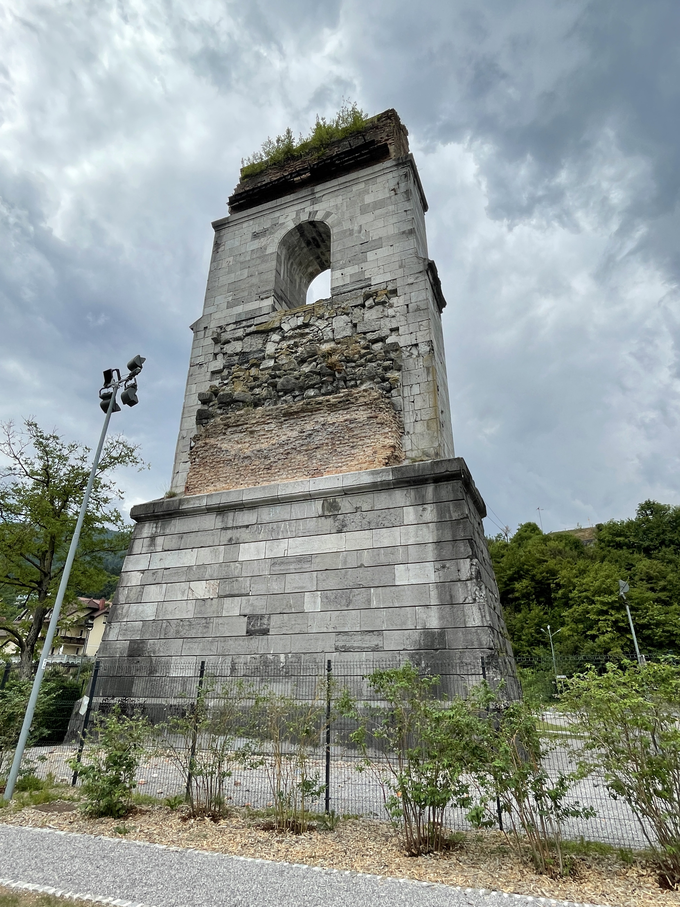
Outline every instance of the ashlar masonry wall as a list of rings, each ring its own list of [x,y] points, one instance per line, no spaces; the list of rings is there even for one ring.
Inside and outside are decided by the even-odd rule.
[[[172,674],[174,660],[207,659],[208,666],[246,660],[283,665],[303,658],[323,666],[328,656],[337,662],[362,660],[367,672],[385,656],[401,655],[423,665],[447,663],[458,676],[458,691],[481,678],[483,658],[489,678],[512,677],[510,648],[506,638],[495,581],[489,563],[481,521],[483,504],[462,459],[452,459],[160,501],[134,508],[135,534],[124,568],[102,657],[108,661],[103,673],[115,676],[115,659],[126,662],[125,690],[116,695],[135,695],[133,664],[140,679],[151,674]]]

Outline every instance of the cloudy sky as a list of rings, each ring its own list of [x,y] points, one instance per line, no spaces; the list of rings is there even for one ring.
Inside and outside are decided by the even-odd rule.
[[[0,14],[0,419],[18,422],[27,415],[71,438],[95,445],[102,420],[97,401],[102,368],[122,365],[137,352],[149,358],[140,381],[140,405],[116,416],[115,427],[141,446],[149,471],[120,475],[127,505],[163,495],[169,483],[190,347],[189,324],[200,315],[212,239],[210,221],[223,216],[243,158],[289,125],[298,134],[350,98],[371,114],[395,106],[407,126],[429,203],[428,238],[448,302],[444,317],[456,451],[466,459],[496,523],[503,527],[540,519],[546,531],[633,515],[636,504],[647,497],[679,505],[680,343],[680,53],[680,4],[675,0],[242,0],[50,0],[4,0]]]

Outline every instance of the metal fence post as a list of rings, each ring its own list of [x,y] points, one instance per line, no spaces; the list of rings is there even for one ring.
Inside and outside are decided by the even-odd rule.
[[[97,660],[94,665],[93,672],[88,694],[86,709],[83,722],[83,727],[81,731],[79,745],[76,760],[77,765],[81,764],[85,741],[87,734],[93,701],[96,689],[96,685],[99,671],[99,663]],[[71,785],[76,786],[78,775],[78,769],[76,768],[73,773]]]
[[[330,783],[331,761],[331,694],[332,672],[332,663],[330,659],[327,661],[326,680],[326,718],[325,751],[325,813],[330,814]]]
[[[199,710],[201,701],[205,670],[205,660],[200,663],[199,677],[197,690],[196,701],[194,708],[194,724],[192,734],[192,741],[189,761],[188,766],[186,790],[185,795],[188,800],[190,797],[191,784],[192,784],[198,733]]]
[[[503,833],[503,824],[502,809],[499,795],[496,793],[496,798],[497,818],[499,826],[499,830]],[[483,680],[486,684],[487,679],[485,656],[481,655],[481,671]]]

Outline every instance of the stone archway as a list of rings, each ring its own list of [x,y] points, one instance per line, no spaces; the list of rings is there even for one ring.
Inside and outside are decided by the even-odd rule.
[[[311,220],[300,223],[287,232],[278,244],[274,294],[279,303],[288,308],[297,308],[305,305],[307,289],[314,278],[331,267],[331,231],[328,225],[322,221]]]

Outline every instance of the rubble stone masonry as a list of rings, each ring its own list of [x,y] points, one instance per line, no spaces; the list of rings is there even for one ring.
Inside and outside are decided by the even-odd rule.
[[[403,462],[400,377],[403,353],[393,317],[394,299],[385,291],[369,294],[357,304],[339,304],[326,300],[297,310],[281,312],[267,323],[249,328],[216,330],[213,340],[217,353],[212,373],[216,382],[198,395],[201,406],[196,412],[197,432],[191,452],[186,494],[193,494],[379,467]],[[380,321],[363,319],[366,311],[376,310]]]

